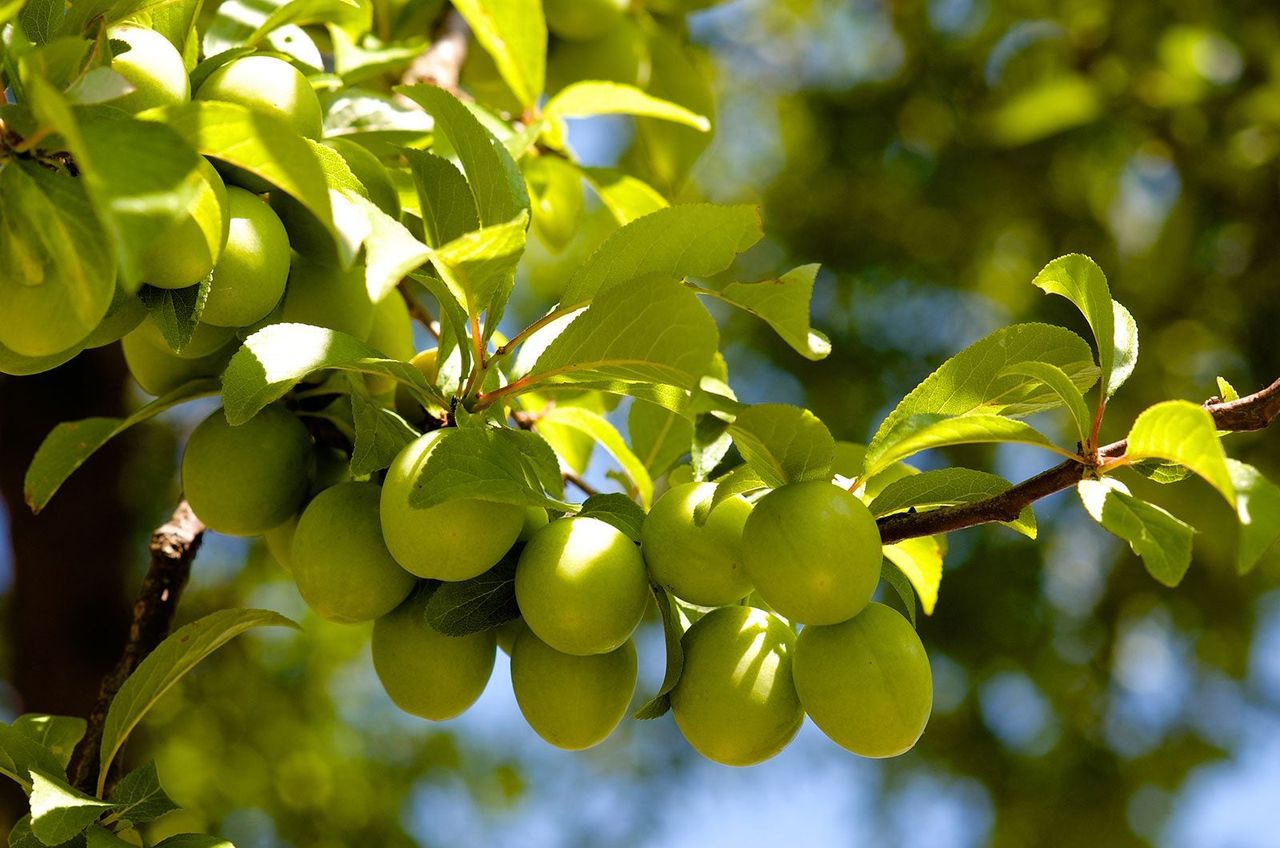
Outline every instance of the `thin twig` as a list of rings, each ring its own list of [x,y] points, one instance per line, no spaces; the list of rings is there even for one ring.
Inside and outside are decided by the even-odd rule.
[[[421,303],[406,283],[402,281],[398,288],[412,319],[418,322],[438,341],[440,337],[440,327],[431,314]]]
[[[187,583],[192,563],[200,547],[205,527],[184,499],[177,507],[167,521],[153,532],[149,546],[150,564],[134,605],[128,640],[115,668],[102,682],[96,704],[88,719],[86,734],[76,750],[69,772],[75,785],[87,792],[93,792],[97,784],[103,730],[111,702],[123,683],[138,666],[168,635],[181,594]]]
[[[1093,471],[1081,460],[1070,460],[1051,468],[993,497],[976,502],[932,510],[893,514],[878,519],[883,544],[890,544],[910,538],[938,534],[988,523],[1014,521],[1027,506],[1051,494],[1074,486]],[[1280,417],[1280,378],[1269,386],[1251,395],[1227,402],[1214,398],[1204,404],[1220,431],[1250,431],[1263,429]],[[1099,459],[1104,463],[1124,457],[1128,441],[1121,440],[1099,448]]]
[[[598,491],[580,476],[574,472],[568,470],[562,469],[562,476],[565,482],[572,484],[589,497],[597,495]]]
[[[469,28],[465,20],[456,10],[451,8],[442,19],[434,40],[429,49],[415,59],[404,73],[402,80],[405,85],[425,83],[441,87],[454,94],[458,94],[461,69],[466,60],[468,48]]]

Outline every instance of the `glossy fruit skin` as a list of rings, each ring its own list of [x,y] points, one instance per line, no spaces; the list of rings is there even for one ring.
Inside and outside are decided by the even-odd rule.
[[[421,427],[425,423],[427,415],[421,404],[407,390],[403,384],[397,384],[395,391],[395,411],[411,424]],[[410,361],[423,375],[429,384],[436,385],[438,372],[437,364],[438,348],[430,348],[413,355]]]
[[[291,552],[291,569],[303,598],[312,609],[329,620],[345,623],[370,621],[391,612],[403,602],[416,584],[415,578],[399,566],[383,544],[379,515],[380,488],[369,482],[347,482],[330,487],[316,496],[304,510],[295,530]]]
[[[151,285],[169,289],[184,288],[202,281],[213,268],[220,255],[228,233],[229,215],[227,190],[222,179],[208,161],[201,157],[195,177],[198,181],[196,194],[185,215],[155,237],[141,257],[140,270],[142,279]]]
[[[304,425],[282,406],[274,405],[264,408],[248,422],[232,428],[220,408],[201,423],[189,437],[182,461],[182,482],[186,498],[197,515],[211,530],[230,535],[258,535],[284,522],[299,510],[310,486],[314,462],[311,439]]]
[[[413,484],[433,448],[450,434],[450,430],[436,430],[422,436],[404,448],[387,471],[382,490],[380,509],[383,536],[390,552],[403,568],[420,577],[457,582],[477,576],[495,565],[515,542],[524,521],[524,509],[518,506],[470,499],[452,500],[424,509],[416,509],[408,503]]]
[[[879,758],[897,756],[911,749],[921,736],[931,714],[933,689],[929,660],[917,633],[906,618],[884,604],[871,603],[855,618],[835,625],[805,626],[796,644],[793,673],[800,699],[815,724],[836,743],[859,756]]]
[[[517,541],[525,542],[529,541],[537,531],[549,524],[549,516],[545,509],[538,507],[527,507],[525,511],[524,519],[520,533]]]
[[[350,481],[350,463],[346,453],[331,447],[317,446],[315,452],[315,472],[309,494],[313,497],[330,487]],[[263,533],[263,539],[270,553],[286,572],[292,572],[292,545],[300,515],[294,515],[282,523]],[[382,538],[379,533],[379,544]]]
[[[555,252],[562,251],[572,240],[578,231],[584,207],[584,196],[580,173],[565,161],[553,156],[530,157],[522,165],[531,200],[533,226],[546,244]]]
[[[64,351],[45,356],[32,357],[19,354],[0,343],[0,374],[15,376],[27,376],[44,372],[60,366],[82,352],[84,348],[83,344],[78,344]]]
[[[280,321],[324,327],[346,333],[362,340],[368,339],[374,323],[374,304],[366,290],[363,266],[358,264],[345,270],[335,265],[313,262],[295,253],[292,258],[287,286],[280,315]]]
[[[748,766],[767,760],[781,751],[797,733],[805,716],[792,679],[792,657],[796,639],[793,629],[775,615],[751,607],[729,606],[711,611],[693,624],[683,637],[684,668],[680,679],[670,698],[675,721],[690,745],[705,757],[723,765]]]
[[[412,321],[406,304],[399,291],[391,290],[374,308],[372,326],[367,339],[369,345],[388,358],[400,360],[410,360],[415,354]],[[390,399],[398,384],[392,377],[378,375],[366,375],[365,382],[371,394],[375,396],[387,395]]]
[[[554,34],[562,38],[574,40],[591,40],[604,35],[620,21],[627,6],[627,0],[544,0],[543,6],[548,28]]]
[[[642,527],[641,538],[643,554],[653,579],[681,599],[703,606],[723,606],[740,600],[753,590],[745,572],[742,547],[743,528],[751,512],[751,506],[741,495],[727,499],[710,512],[702,526],[697,526],[694,520],[695,507],[713,497],[716,486],[711,483],[688,483],[671,488],[655,502]]]
[[[208,298],[200,320],[211,325],[226,327],[247,326],[267,316],[283,297],[290,266],[289,242],[283,224],[270,207],[254,194],[234,186],[227,189],[229,229],[225,245],[214,268]]]
[[[325,139],[322,144],[340,154],[354,175],[365,188],[369,195],[370,200],[389,216],[399,220],[401,209],[399,195],[385,168],[375,155],[359,143],[343,138]]]
[[[198,323],[190,339],[180,353],[172,349],[159,327],[152,318],[148,317],[141,321],[135,331],[138,337],[160,351],[182,359],[201,359],[221,350],[235,338],[234,332],[229,328],[211,326],[203,322]]]
[[[518,562],[515,581],[517,602],[527,625],[540,639],[561,652],[579,656],[605,653],[621,647],[639,624],[649,599],[649,584],[640,550],[626,535],[609,524],[589,516],[554,520],[536,532],[525,546]]]
[[[112,301],[104,318],[82,343],[86,349],[101,347],[117,341],[137,328],[147,316],[147,311],[140,299],[117,285]]]
[[[565,750],[584,750],[605,740],[624,718],[634,692],[637,678],[637,656],[634,643],[630,638],[612,652],[588,656],[576,656],[557,651],[538,638],[531,630],[525,629],[516,639],[511,656],[511,676],[514,693],[521,711],[529,725],[548,743]]]
[[[110,67],[133,85],[135,90],[123,97],[111,101],[109,105],[134,113],[155,107],[186,103],[190,98],[189,78],[181,54],[164,36],[153,30],[137,26],[124,25],[110,28],[107,33],[109,39],[129,44],[129,50],[112,57]]]
[[[295,515],[273,528],[261,534],[269,552],[278,564],[287,572],[292,573],[292,546],[300,516]]]
[[[194,94],[195,99],[214,100],[237,103],[259,113],[271,116],[284,122],[299,134],[317,140],[322,134],[322,111],[317,96],[305,77],[292,65],[284,60],[268,56],[252,55],[233,60],[210,74]]]
[[[447,636],[434,629],[426,619],[425,608],[430,592],[421,588],[395,611],[378,619],[373,626],[372,653],[374,669],[390,699],[405,712],[434,721],[443,721],[460,715],[476,701],[482,693],[491,674],[496,655],[495,633],[492,629],[463,636]]]
[[[143,332],[145,323],[122,338],[121,345],[127,368],[140,387],[147,393],[158,396],[174,389],[191,380],[219,376],[239,345],[234,339],[205,357],[185,359],[155,345]]]
[[[514,644],[521,634],[528,629],[522,618],[515,618],[500,625],[494,629],[498,648],[510,656],[514,648]]]
[[[780,486],[758,501],[744,528],[743,547],[747,575],[766,602],[787,619],[808,624],[833,624],[856,616],[870,600],[879,579],[882,555],[878,528],[867,507],[851,493],[822,479]]]

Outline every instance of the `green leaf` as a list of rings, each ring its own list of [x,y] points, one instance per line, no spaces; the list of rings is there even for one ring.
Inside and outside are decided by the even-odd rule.
[[[709,132],[712,126],[707,118],[677,104],[653,96],[634,86],[604,81],[580,81],[567,86],[549,100],[542,114],[549,120],[622,114],[660,119],[686,125],[703,132]]]
[[[323,23],[331,23],[349,27],[358,31],[368,31],[371,21],[372,4],[350,0],[290,0],[272,11],[244,42],[249,46],[258,45],[270,33],[284,26]]]
[[[614,458],[632,481],[639,495],[642,507],[647,511],[653,499],[653,482],[645,466],[629,447],[619,432],[604,416],[585,408],[570,406],[557,406],[544,413],[534,427],[539,428],[546,424],[571,428],[589,436]]]
[[[1001,371],[1001,376],[1012,375],[1027,377],[1040,381],[1057,395],[1072,417],[1080,446],[1088,444],[1092,426],[1092,417],[1083,395],[1068,375],[1058,366],[1043,362],[1027,361],[1012,364]]]
[[[1136,321],[1128,310],[1117,301],[1113,301],[1114,323],[1114,344],[1115,358],[1112,365],[1110,379],[1107,385],[1107,392],[1113,395],[1131,375],[1136,365],[1139,347],[1139,336]]]
[[[766,322],[789,345],[807,359],[814,361],[825,358],[831,351],[830,341],[825,334],[812,329],[809,316],[814,282],[820,265],[812,264],[797,268],[775,279],[754,283],[730,283],[721,290],[699,289],[701,293],[709,294],[736,306]]]
[[[889,483],[874,497],[869,506],[871,513],[878,517],[910,509],[925,510],[981,501],[998,495],[1011,487],[1011,483],[995,474],[964,468],[956,467],[923,472],[902,477]],[[1001,522],[1032,540],[1037,537],[1037,526],[1032,507],[1025,507],[1014,522]]]
[[[369,398],[367,392],[361,386],[352,391],[351,397],[352,411],[355,430],[355,442],[350,464],[352,476],[364,476],[389,467],[402,449],[420,435],[417,431],[395,412],[379,405]]]
[[[230,102],[206,100],[195,100],[188,103],[148,110],[141,117],[161,122],[173,129],[202,154],[246,170],[281,189],[305,206],[323,226],[337,237],[325,173],[313,149],[304,138],[278,119]]]
[[[729,422],[712,413],[704,413],[695,420],[691,452],[691,461],[693,477],[696,481],[706,480],[727,454],[733,442],[729,429]]]
[[[1187,401],[1176,400],[1159,403],[1147,409],[1139,416],[1130,430],[1125,457],[1130,460],[1157,459],[1167,460],[1185,466],[1199,475],[1222,494],[1229,504],[1235,507],[1235,491],[1222,446],[1212,416],[1203,407]]]
[[[936,605],[942,573],[943,556],[944,550],[936,537],[926,536],[908,539],[895,544],[883,546],[884,556],[898,568],[913,586],[926,615],[931,615]]]
[[[611,234],[570,278],[561,299],[562,308],[569,309],[584,305],[607,290],[629,282],[654,275],[676,278],[710,276],[726,269],[738,254],[755,244],[762,236],[758,208],[749,205],[725,206],[705,204],[690,204],[664,208],[633,221]]]
[[[511,221],[467,233],[437,249],[431,256],[431,261],[442,279],[472,317],[476,317],[505,299],[513,284],[516,267],[525,249],[528,212],[522,212]]]
[[[1116,358],[1115,339],[1116,335],[1114,307],[1107,279],[1101,268],[1090,258],[1081,254],[1070,254],[1056,259],[1045,266],[1033,280],[1033,284],[1049,294],[1057,294],[1071,301],[1082,313],[1093,331],[1097,346],[1101,385],[1105,398],[1110,398],[1114,391],[1110,387],[1113,368]]]
[[[714,493],[712,497],[696,504],[693,515],[696,526],[702,526],[717,507],[725,501],[737,495],[742,495],[768,488],[760,474],[749,464],[744,464],[735,468],[716,481]]]
[[[775,488],[789,483],[830,478],[835,442],[826,425],[809,410],[781,404],[758,404],[745,408],[730,426],[729,431],[745,460],[769,486]]]
[[[456,384],[465,375],[470,374],[472,359],[468,333],[469,329],[469,319],[464,307],[453,295],[451,290],[441,279],[423,274],[413,274],[409,278],[425,289],[437,302],[440,308],[438,312],[440,328],[438,352],[439,385],[443,386],[446,393],[454,394],[462,387]],[[452,386],[448,379],[450,358],[457,360],[456,380]]]
[[[30,0],[19,16],[19,22],[26,36],[37,45],[46,43],[53,37],[62,23],[65,12],[65,3],[61,0]]]
[[[616,169],[576,166],[619,224],[623,225],[670,205],[660,192],[641,180]]]
[[[1236,505],[1240,526],[1237,556],[1237,571],[1241,574],[1247,573],[1255,567],[1263,555],[1280,537],[1280,487],[1270,482],[1254,467],[1228,457],[1227,464],[1237,495]]]
[[[708,367],[717,348],[718,334],[715,323],[693,292],[679,284],[665,280],[653,280],[643,285],[614,287],[596,298],[546,349],[523,380],[530,386],[563,383],[589,384],[600,383],[602,388],[617,391],[616,384],[647,383],[668,385],[693,390]]]
[[[1237,390],[1227,381],[1223,377],[1219,376],[1216,380],[1218,388],[1218,394],[1222,401],[1228,402],[1238,400],[1240,396]]]
[[[90,826],[83,834],[86,838],[85,848],[133,848],[133,844],[124,840],[111,831],[100,825],[95,824]]]
[[[135,825],[152,821],[179,808],[161,787],[154,760],[124,776],[111,792],[108,799],[117,806],[113,813],[113,818]]]
[[[580,517],[592,517],[610,524],[626,535],[634,542],[639,543],[641,531],[645,517],[645,510],[627,495],[618,492],[590,495],[576,514]]]
[[[356,338],[334,330],[300,324],[273,324],[252,334],[233,356],[222,376],[222,395],[228,421],[234,426],[246,422],[265,406],[285,395],[293,386],[312,373],[326,369],[331,369],[388,376],[407,386],[416,399],[428,406],[448,407],[443,397],[412,364],[383,357],[379,352]]]
[[[231,842],[218,837],[205,834],[178,834],[167,838],[156,844],[152,848],[236,848]]]
[[[431,247],[438,248],[480,227],[475,200],[465,177],[453,163],[429,152],[408,148],[399,148],[408,163],[417,193],[426,241]]]
[[[11,848],[47,848],[46,844],[36,837],[31,829],[31,816],[28,814],[19,819],[12,827],[6,844]],[[87,848],[86,841],[83,834],[78,834],[69,840],[54,848]]]
[[[425,508],[456,499],[464,498],[572,511],[574,507],[562,500],[563,486],[558,462],[549,445],[534,432],[480,426],[454,429],[432,448],[413,486],[409,501],[413,507]]]
[[[1129,543],[1134,553],[1141,557],[1148,572],[1159,582],[1170,587],[1178,586],[1191,563],[1193,528],[1157,506],[1132,496],[1124,485],[1113,478],[1108,477],[1100,480],[1082,480],[1076,488],[1088,513],[1105,529]]]
[[[66,479],[111,438],[136,424],[143,422],[168,409],[192,399],[218,393],[218,382],[212,379],[200,379],[185,384],[155,399],[124,419],[99,417],[61,423],[54,428],[41,444],[27,470],[24,481],[24,499],[36,514],[45,507]]]
[[[693,424],[689,419],[655,404],[636,399],[632,404],[628,413],[628,436],[633,449],[653,478],[659,477],[673,466],[686,454],[690,452],[693,433]]]
[[[1044,448],[1069,458],[1074,458],[1075,454],[1057,447],[1045,436],[1026,423],[1002,416],[977,414],[952,417],[936,414],[918,414],[899,422],[896,428],[883,438],[879,449],[875,454],[869,447],[862,476],[868,477],[920,451],[947,446],[981,443],[1020,443]]]
[[[198,284],[180,289],[168,289],[145,285],[140,288],[137,296],[143,302],[165,341],[175,353],[181,353],[190,342],[197,328],[207,299],[212,279],[211,274]]]
[[[99,791],[101,795],[112,762],[130,733],[155,703],[175,684],[205,658],[236,636],[254,627],[275,626],[298,628],[297,624],[274,611],[255,609],[227,609],[215,612],[176,630],[145,658],[123,684],[112,701],[103,727],[100,762]]]
[[[544,90],[547,43],[547,31],[541,0],[455,0],[454,6],[467,22],[479,43],[492,58],[501,76],[521,104],[527,108],[533,107]]]
[[[44,745],[32,739],[28,733],[12,726],[0,723],[0,774],[9,777],[29,792],[31,787],[31,772],[38,771],[48,774],[59,774],[64,767],[58,755]]]
[[[85,734],[87,723],[84,718],[43,714],[24,714],[15,719],[11,726],[16,730],[25,734],[34,742],[49,750],[65,770],[70,760],[76,746]]]
[[[519,551],[513,549],[495,566],[483,574],[464,581],[441,583],[432,593],[426,605],[425,614],[430,624],[443,635],[458,637],[484,631],[518,618],[520,614],[515,595],[515,574]]]
[[[677,600],[659,586],[653,584],[652,588],[662,620],[666,653],[666,663],[663,681],[654,697],[638,709],[632,716],[639,721],[659,718],[670,710],[670,694],[678,683],[683,670],[684,656],[682,640],[686,627]]]
[[[902,571],[891,561],[883,559],[881,569],[881,579],[893,590],[902,603],[903,608],[913,627],[917,627],[916,602],[916,596],[915,591],[910,581]]]
[[[887,442],[905,420],[922,413],[946,416],[966,415],[970,413],[995,414],[1018,417],[1053,408],[1061,404],[1061,398],[1038,379],[1003,373],[1008,366],[1021,362],[1044,362],[1061,368],[1081,391],[1088,389],[1098,377],[1092,351],[1081,337],[1063,328],[1042,324],[1018,324],[997,331],[978,341],[945,362],[910,392],[884,420],[868,447],[866,461],[870,466],[889,446]]]
[[[66,842],[81,833],[107,810],[113,809],[114,805],[81,792],[70,785],[60,777],[33,770],[31,774],[32,786],[30,796],[32,833],[44,844],[54,846]]]
[[[524,180],[514,160],[503,144],[481,124],[467,107],[445,90],[431,85],[399,86],[395,90],[422,106],[435,120],[435,132],[444,136],[456,153],[473,195],[479,223],[485,227],[512,221],[523,210],[529,210],[529,200]]]

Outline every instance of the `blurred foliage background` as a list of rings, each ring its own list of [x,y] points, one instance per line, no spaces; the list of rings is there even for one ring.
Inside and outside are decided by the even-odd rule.
[[[1271,814],[1280,784],[1280,551],[1244,579],[1233,574],[1232,516],[1199,482],[1167,487],[1125,479],[1200,529],[1193,568],[1178,590],[1157,586],[1129,550],[1094,526],[1068,492],[1040,504],[1040,539],[1034,543],[997,527],[953,534],[937,612],[920,623],[936,676],[935,716],[917,749],[894,762],[857,761],[808,728],[778,760],[741,772],[701,762],[682,743],[671,719],[627,724],[604,746],[581,756],[549,750],[520,722],[501,656],[488,692],[467,717],[434,727],[398,714],[377,688],[367,656],[367,628],[343,628],[307,615],[286,576],[262,549],[212,536],[198,560],[183,620],[230,604],[267,606],[303,618],[304,634],[253,636],[224,650],[164,701],[129,757],[156,759],[174,798],[190,808],[165,827],[215,829],[241,846],[710,845],[1081,845],[1275,846]],[[832,357],[809,364],[748,317],[721,315],[732,384],[744,400],[807,404],[843,439],[864,440],[896,400],[942,360],[992,329],[1015,320],[1047,320],[1083,329],[1068,305],[1042,297],[1029,281],[1050,258],[1076,250],[1095,257],[1142,330],[1137,372],[1112,404],[1104,437],[1118,439],[1145,403],[1213,395],[1219,374],[1247,393],[1280,375],[1280,201],[1280,11],[1264,0],[882,0],[736,0],[690,17],[689,36],[717,94],[716,136],[685,183],[678,162],[649,162],[650,176],[687,199],[760,202],[768,238],[735,270],[753,280],[804,262],[822,262],[813,322],[833,337]],[[178,497],[173,468],[180,437],[203,409],[139,429],[98,455],[37,520],[17,498],[22,468],[45,432],[71,408],[107,415],[136,401],[112,352],[96,351],[47,376],[0,382],[0,474],[9,514],[0,531],[0,617],[9,635],[0,646],[0,711],[85,712],[120,643],[147,536]],[[534,245],[511,326],[545,309],[568,268],[608,232],[608,217],[590,203],[581,236],[562,253]],[[648,129],[613,118],[572,127],[571,143],[590,164],[645,163]],[[991,469],[1017,480],[1044,467],[1042,457],[1007,448],[961,450],[934,460]],[[1280,438],[1270,433],[1231,436],[1229,451],[1280,480]],[[661,676],[660,636],[642,636],[642,696]],[[19,807],[6,795],[0,830]]]

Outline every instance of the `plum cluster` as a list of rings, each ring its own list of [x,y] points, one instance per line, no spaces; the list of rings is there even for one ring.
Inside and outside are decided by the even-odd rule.
[[[349,480],[343,455],[314,446],[305,426],[283,406],[272,405],[238,428],[217,411],[192,432],[182,463],[183,488],[194,510],[214,530],[241,535],[263,534],[275,557],[290,571],[304,600],[318,615],[344,624],[373,621],[372,654],[376,673],[393,702],[409,713],[436,721],[458,716],[480,696],[490,676],[499,644],[511,654],[511,679],[518,705],[532,729],[553,745],[577,751],[607,738],[625,716],[638,680],[634,635],[652,601],[651,583],[666,588],[694,620],[683,637],[684,669],[670,699],[676,723],[692,747],[720,764],[749,765],[774,756],[794,737],[807,713],[832,740],[868,758],[894,756],[914,746],[932,710],[932,685],[927,655],[912,625],[894,609],[871,601],[880,575],[881,549],[876,523],[860,499],[826,480],[795,483],[772,490],[754,504],[739,494],[711,505],[714,483],[677,484],[658,499],[644,521],[639,545],[611,523],[589,515],[549,518],[544,509],[460,498],[422,509],[410,505],[411,490],[433,451],[458,431],[435,429],[404,447],[379,483]],[[513,587],[520,619],[463,637],[443,634],[432,625],[424,608],[439,584],[479,577],[509,555],[518,557]]]

